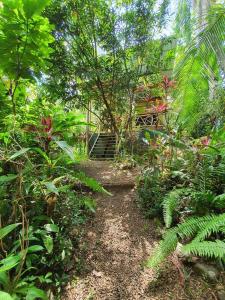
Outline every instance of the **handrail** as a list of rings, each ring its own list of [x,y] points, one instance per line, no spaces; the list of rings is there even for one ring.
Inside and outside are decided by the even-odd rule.
[[[98,123],[95,127],[95,129],[92,133],[88,141],[89,143],[92,137],[96,132],[99,127],[99,125]]]
[[[90,141],[94,135],[94,133],[95,135],[98,128],[98,133],[96,138],[91,148],[91,149],[88,154],[90,156],[92,151],[93,151],[94,148],[100,135],[100,127],[99,123],[97,127],[96,125],[96,128],[94,132],[92,134],[88,141],[88,146]]]

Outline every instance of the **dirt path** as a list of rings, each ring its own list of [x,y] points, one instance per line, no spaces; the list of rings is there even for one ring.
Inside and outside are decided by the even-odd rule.
[[[147,221],[143,218],[138,208],[135,200],[136,194],[131,186],[120,186],[121,181],[126,179],[126,174],[116,176],[114,171],[114,186],[108,189],[112,194],[112,196],[100,195],[96,195],[97,207],[96,215],[87,225],[80,247],[85,254],[85,269],[80,277],[73,280],[67,288],[66,293],[63,300],[134,300],[199,299],[213,299],[203,291],[201,292],[202,286],[200,285],[198,293],[193,296],[190,290],[189,296],[179,285],[178,273],[174,268],[170,267],[163,272],[163,277],[157,286],[151,285],[154,280],[154,274],[152,270],[143,267],[143,263],[152,251],[152,249],[157,241],[156,232],[153,222]],[[105,172],[109,171],[109,166],[105,166],[100,173],[94,175],[102,182]],[[94,166],[88,169],[90,175],[94,170]],[[198,283],[194,283],[195,287],[198,287]],[[132,185],[132,180],[130,180],[130,185]]]

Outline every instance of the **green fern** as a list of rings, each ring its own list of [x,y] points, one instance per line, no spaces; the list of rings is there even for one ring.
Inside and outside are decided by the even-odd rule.
[[[207,222],[207,224],[205,224],[204,228],[202,228],[200,232],[199,232],[194,240],[197,242],[203,241],[211,235],[215,233],[221,232],[221,228],[224,226],[225,222],[225,214],[220,214],[222,215],[214,216],[212,217],[210,221]]]
[[[189,189],[176,189],[174,190],[173,190],[167,194],[163,201],[163,212],[164,220],[166,227],[167,228],[169,228],[171,226],[173,219],[173,215],[180,202],[181,196],[184,192],[188,190]]]
[[[98,192],[105,193],[109,195],[111,195],[111,193],[110,193],[105,189],[104,188],[98,181],[93,178],[86,176],[85,173],[81,172],[77,172],[75,175],[74,179],[76,179],[78,180],[85,185],[93,190],[93,191]]]
[[[182,247],[182,252],[188,254],[192,254],[209,258],[217,258],[224,259],[225,257],[225,242],[219,240],[213,241],[207,241],[199,242],[194,240],[190,243]]]
[[[150,268],[154,268],[156,267],[170,255],[176,248],[178,242],[178,238],[175,229],[171,229],[166,232],[166,233],[163,240],[162,240],[156,248],[151,258],[146,262],[146,266]]]
[[[225,193],[220,195],[219,195],[214,198],[213,202],[215,206],[216,207],[221,209],[225,208]]]
[[[205,239],[220,232],[224,232],[225,216],[225,212],[224,214],[207,216],[201,217],[194,217],[189,219],[175,227],[167,231],[165,235],[159,245],[156,249],[152,257],[147,261],[147,266],[153,268],[157,266],[161,263],[176,249],[178,241],[181,240],[181,241],[188,238],[192,238],[192,241],[182,247],[182,252],[187,253],[191,253],[200,256],[211,258],[225,258],[225,242],[218,240],[214,242],[210,241],[205,241]]]
[[[205,215],[207,216],[199,217],[193,217],[188,219],[183,223],[177,225],[177,233],[181,239],[190,238],[192,237],[206,228],[207,224],[211,222],[215,217],[215,215]]]

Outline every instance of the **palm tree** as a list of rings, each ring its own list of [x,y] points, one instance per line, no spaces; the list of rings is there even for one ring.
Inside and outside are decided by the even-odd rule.
[[[191,129],[195,126],[201,116],[205,113],[209,113],[209,111],[214,105],[214,100],[215,92],[219,83],[223,81],[225,73],[225,8],[221,5],[212,5],[212,1],[202,1],[194,0],[192,4],[193,5],[193,9],[198,7],[199,9],[198,13],[201,19],[195,19],[192,34],[192,40],[187,45],[183,44],[177,48],[179,49],[174,73],[178,83],[178,95],[176,103],[178,107],[182,108],[180,115],[180,119],[184,122],[186,126],[189,124]],[[208,9],[208,12],[203,14],[203,9]],[[207,111],[203,111],[204,107]],[[204,22],[202,17],[202,16],[204,16]],[[208,105],[205,105],[207,101]]]

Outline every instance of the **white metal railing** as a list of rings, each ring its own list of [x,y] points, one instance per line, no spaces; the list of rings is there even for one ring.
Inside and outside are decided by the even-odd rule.
[[[89,144],[91,140],[94,136],[97,132],[97,134],[96,139],[95,139],[91,148],[89,152],[88,151],[89,158],[97,142],[100,135],[100,125],[98,124],[95,129],[94,132],[93,131],[88,141],[88,146],[89,148]]]

